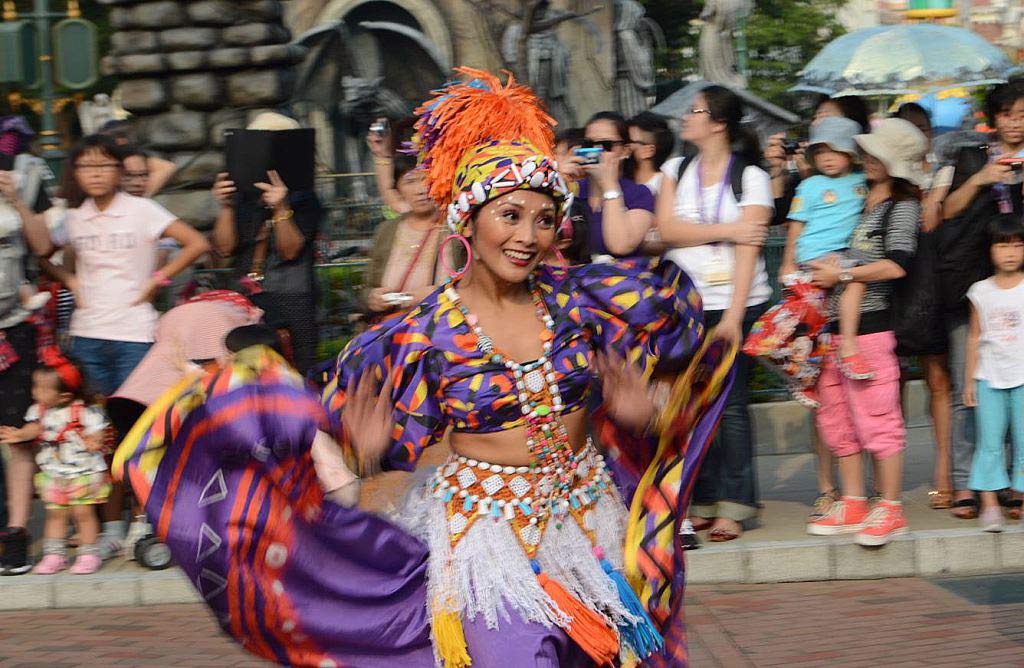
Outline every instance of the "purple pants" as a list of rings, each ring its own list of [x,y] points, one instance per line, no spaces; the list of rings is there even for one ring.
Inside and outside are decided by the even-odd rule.
[[[510,621],[501,619],[497,630],[489,629],[482,615],[478,615],[475,620],[462,619],[469,654],[472,658],[474,668],[590,668],[594,663],[559,627],[548,628],[542,625],[523,621],[515,610],[510,610]]]

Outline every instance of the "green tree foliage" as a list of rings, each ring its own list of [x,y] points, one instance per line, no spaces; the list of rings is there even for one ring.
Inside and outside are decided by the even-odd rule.
[[[845,32],[837,19],[837,14],[847,0],[754,0],[754,11],[745,23],[745,35],[750,73],[750,87],[753,92],[777,103],[785,103],[783,93],[796,82],[798,72],[827,43]],[[700,28],[690,23],[698,17],[704,6],[703,0],[641,0],[650,16],[661,26],[668,40],[669,52],[659,59],[659,74],[666,78],[679,80],[696,77],[698,70],[697,46]]]
[[[746,25],[746,39],[749,56],[750,84],[752,92],[779,103],[784,92],[796,83],[798,73],[827,43],[845,32],[836,15],[846,0],[758,0],[754,11]]]

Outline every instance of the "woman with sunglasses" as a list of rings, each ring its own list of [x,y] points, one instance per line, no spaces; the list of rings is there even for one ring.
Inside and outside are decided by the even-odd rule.
[[[605,111],[593,115],[585,126],[585,137],[582,148],[601,148],[600,160],[595,164],[585,164],[579,156],[570,157],[569,173],[581,167],[585,177],[580,179],[578,196],[583,205],[589,221],[590,251],[595,256],[625,256],[635,252],[653,223],[654,197],[647,188],[632,181],[624,172],[630,154],[628,125],[624,117],[615,112]]]
[[[724,87],[710,85],[695,97],[692,108],[683,116],[681,138],[699,148],[696,156],[684,163],[682,157],[667,161],[662,169],[665,176],[658,201],[657,224],[661,239],[670,249],[665,256],[683,268],[694,280],[703,299],[705,322],[715,337],[740,345],[772,296],[761,252],[773,206],[769,175],[759,167],[760,154],[756,138],[742,127],[743,108],[740,98]],[[735,380],[725,408],[725,416],[700,472],[691,509],[696,529],[711,527],[710,540],[720,542],[737,538],[742,532],[741,523],[753,519],[758,511],[747,388],[750,357],[737,355]]]

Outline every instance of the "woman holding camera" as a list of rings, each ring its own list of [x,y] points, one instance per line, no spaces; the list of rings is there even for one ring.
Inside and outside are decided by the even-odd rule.
[[[769,177],[758,165],[760,157],[756,138],[742,127],[743,105],[737,95],[722,86],[709,86],[699,93],[682,121],[682,139],[696,146],[700,152],[692,159],[675,158],[662,165],[664,178],[658,200],[657,225],[662,242],[671,248],[665,256],[681,267],[693,278],[703,300],[705,322],[714,336],[740,346],[772,294],[761,250],[773,209]],[[711,527],[711,541],[721,542],[736,539],[742,532],[742,522],[753,519],[758,513],[747,383],[751,358],[738,353],[733,384],[718,433],[707,454],[696,483],[691,511],[696,529]]]
[[[626,256],[636,252],[653,224],[654,199],[649,189],[624,176],[624,161],[629,158],[629,133],[626,119],[616,112],[604,111],[593,115],[585,126],[585,139],[581,149],[577,149],[566,171],[569,177],[575,178],[578,169],[587,176],[580,180],[578,197],[585,206],[585,211],[588,216],[591,252],[595,256]]]

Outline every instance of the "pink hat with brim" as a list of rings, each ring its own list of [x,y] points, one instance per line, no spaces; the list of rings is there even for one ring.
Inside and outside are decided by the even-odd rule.
[[[187,363],[192,360],[222,359],[229,354],[224,344],[225,336],[236,327],[257,323],[263,312],[255,307],[246,308],[239,304],[224,300],[201,301],[188,302],[169,311],[161,317],[157,325],[156,342],[124,383],[111,398],[127,399],[145,405],[150,405],[187,374]]]

